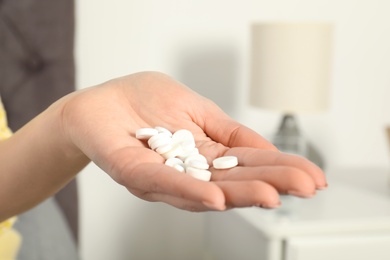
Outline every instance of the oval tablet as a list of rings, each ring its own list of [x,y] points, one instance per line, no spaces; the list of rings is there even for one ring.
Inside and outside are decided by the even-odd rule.
[[[184,165],[184,162],[178,158],[174,157],[173,158],[169,158],[165,161],[165,165],[173,167],[173,166],[177,164],[182,165]]]
[[[172,132],[171,132],[167,129],[163,127],[157,126],[155,128],[158,132],[159,133],[167,133],[170,137],[172,136]]]
[[[193,177],[200,180],[206,181],[210,181],[211,177],[211,172],[207,170],[198,169],[191,167],[187,167],[186,170],[186,174],[188,174]]]
[[[170,139],[169,140],[172,138],[166,133],[159,133],[151,137],[148,141],[149,148],[150,147],[151,147],[153,143],[157,141],[158,140],[162,139],[166,140]]]
[[[197,160],[193,159],[195,160],[191,160],[187,161],[187,159],[185,164],[186,166],[195,168],[205,170],[209,169],[209,167],[208,163],[203,161]]]
[[[234,167],[238,165],[238,160],[236,156],[223,156],[225,157],[220,157],[213,160],[213,167],[216,169],[226,169]]]
[[[194,137],[192,133],[188,130],[184,129],[182,129],[173,133],[172,138],[174,143],[179,144],[185,141],[194,141]]]
[[[189,162],[189,161],[194,160],[200,161],[206,163],[208,163],[206,157],[201,154],[193,154],[189,156],[184,160],[185,165],[186,164],[190,163]]]
[[[136,131],[136,138],[139,139],[143,140],[151,138],[153,136],[158,134],[158,130],[157,130],[153,128],[141,128]]]
[[[184,173],[185,172],[185,168],[181,165],[180,164],[176,164],[172,167],[175,169],[179,171],[179,172],[183,172]]]
[[[158,146],[155,150],[157,153],[162,154],[167,152],[171,150],[172,148],[173,150],[173,146],[172,145],[168,143],[169,144],[161,145],[163,146]]]
[[[199,154],[199,150],[197,148],[193,148],[192,150],[187,151],[183,150],[183,151],[179,156],[178,154],[178,158],[179,158],[184,161],[185,160],[190,156],[194,155]]]
[[[164,158],[167,159],[175,157],[181,154],[182,152],[182,148],[179,146],[173,146],[173,148],[167,152],[160,155]]]
[[[154,150],[158,149],[158,148],[163,146],[170,145],[172,146],[172,139],[170,137],[164,136],[157,139],[149,145],[152,150]],[[168,152],[166,151],[164,152],[160,152],[160,154],[163,153]]]
[[[185,140],[181,142],[180,143],[180,144],[185,152],[193,150],[195,147],[196,149],[196,144],[194,140],[193,139],[191,140]]]

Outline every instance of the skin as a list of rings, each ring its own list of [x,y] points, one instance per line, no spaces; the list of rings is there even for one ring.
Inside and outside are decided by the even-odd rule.
[[[238,207],[248,207],[255,206],[271,208],[280,206],[279,194],[289,194],[301,197],[312,197],[318,189],[327,188],[326,178],[320,168],[304,158],[279,152],[274,146],[257,133],[233,120],[211,101],[199,95],[180,83],[163,74],[155,72],[143,72],[115,79],[94,87],[75,92],[60,99],[7,140],[0,143],[0,221],[29,209],[56,192],[72,179],[85,166],[92,161],[119,183],[124,186],[134,195],[148,201],[161,201],[181,209],[192,211],[223,210]],[[146,142],[135,138],[135,133],[138,128],[162,126],[173,132],[180,129],[188,129],[194,134],[200,153],[206,156],[210,164],[214,158],[226,155],[238,156],[239,166],[225,170],[210,169],[213,173],[211,182],[205,182],[180,173],[164,164],[164,159],[148,147]]]

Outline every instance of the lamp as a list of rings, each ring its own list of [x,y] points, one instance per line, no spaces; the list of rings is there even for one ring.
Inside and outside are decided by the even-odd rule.
[[[250,95],[250,104],[259,107],[283,112],[283,117],[278,131],[271,141],[282,151],[300,154],[322,167],[324,163],[316,150],[312,147],[300,133],[295,115],[299,113],[324,111],[327,107],[330,76],[332,25],[327,23],[311,22],[270,22],[252,24],[251,82]]]

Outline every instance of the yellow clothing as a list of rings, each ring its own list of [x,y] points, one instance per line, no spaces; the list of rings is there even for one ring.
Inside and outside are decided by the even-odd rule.
[[[12,134],[11,130],[8,128],[6,114],[0,97],[0,141],[5,139],[11,136]]]
[[[17,253],[21,243],[21,237],[16,231],[12,229],[13,224],[16,219],[15,217],[0,223],[0,260],[11,260],[16,259]],[[11,136],[12,134],[11,130],[8,127],[7,123],[6,114],[0,98],[0,141],[5,139]]]

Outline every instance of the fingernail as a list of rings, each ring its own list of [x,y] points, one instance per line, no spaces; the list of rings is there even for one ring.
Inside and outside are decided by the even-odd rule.
[[[269,205],[269,208],[277,208],[281,206],[281,202],[279,201],[275,204],[273,204]]]
[[[221,205],[217,205],[214,203],[213,203],[206,201],[201,202],[207,207],[214,210],[222,211],[226,209],[226,206],[222,204]]]
[[[325,185],[319,186],[318,185],[317,190],[324,190],[328,188],[328,183],[323,184]]]
[[[270,209],[277,208],[281,206],[281,202],[279,200],[277,203],[273,204],[259,204],[255,206],[263,208],[267,209]]]
[[[287,193],[290,195],[303,198],[310,198],[316,195],[316,191],[314,191],[314,192],[310,194],[311,193],[306,193],[298,191],[288,191]]]

